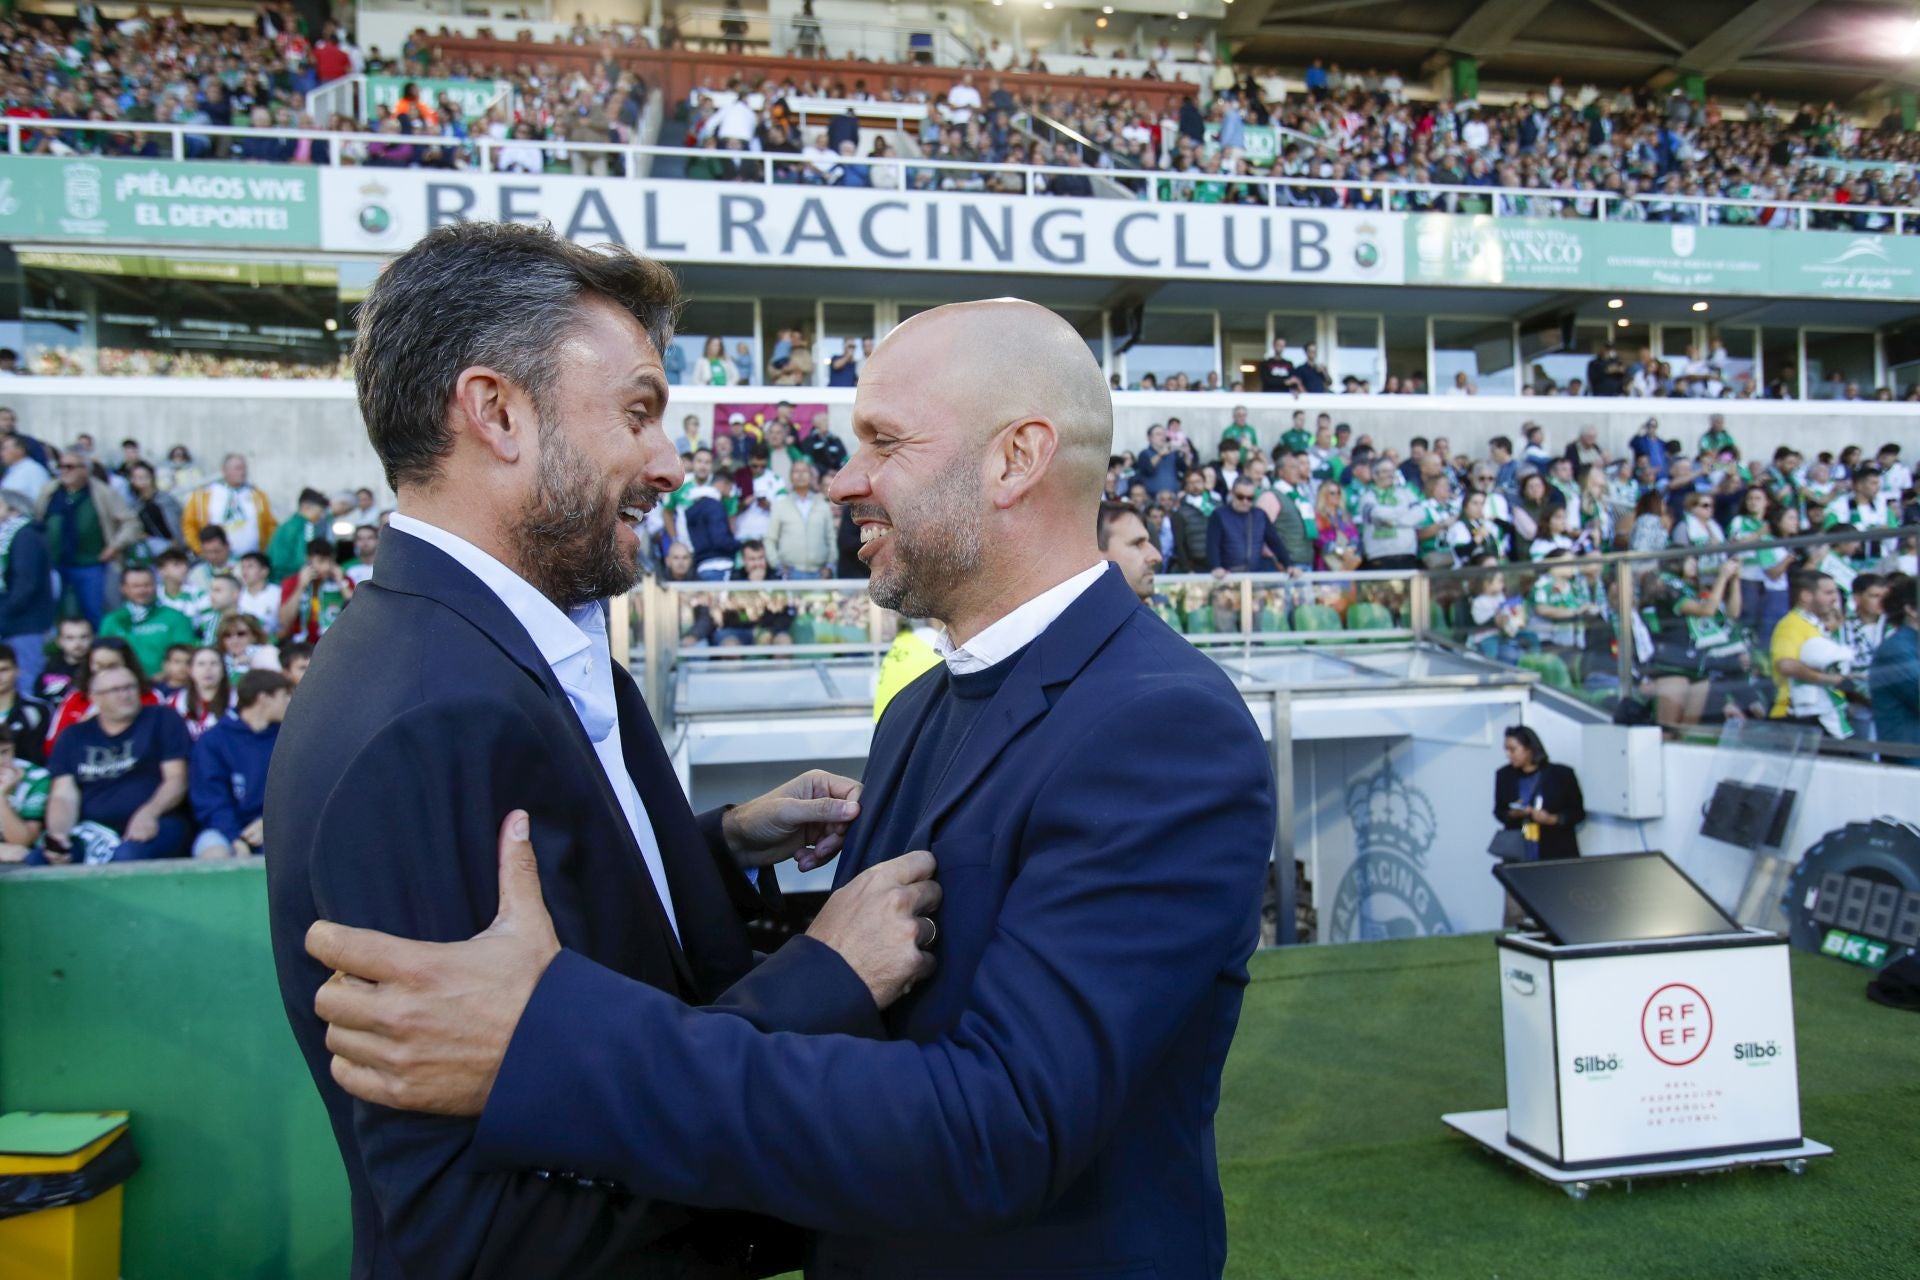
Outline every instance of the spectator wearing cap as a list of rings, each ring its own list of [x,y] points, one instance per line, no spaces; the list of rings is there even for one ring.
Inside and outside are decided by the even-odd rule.
[[[187,790],[187,761],[192,745],[182,719],[169,707],[141,704],[148,687],[139,670],[123,664],[97,667],[87,674],[85,692],[98,713],[65,729],[54,746],[48,766],[52,779],[42,851],[27,861],[66,865],[77,860],[118,862],[182,856],[188,844],[188,826],[178,810]],[[76,839],[76,827],[89,826],[88,839]]]
[[[270,671],[250,671],[238,681],[236,713],[208,729],[192,749],[189,768],[189,793],[194,814],[202,829],[191,849],[195,858],[247,857],[264,851],[263,803],[270,760],[294,687],[284,674]]]
[[[276,529],[266,548],[271,576],[276,580],[281,580],[298,574],[306,561],[308,546],[316,540],[331,537],[326,526],[327,504],[325,496],[315,489],[305,488],[299,494],[296,513]]]

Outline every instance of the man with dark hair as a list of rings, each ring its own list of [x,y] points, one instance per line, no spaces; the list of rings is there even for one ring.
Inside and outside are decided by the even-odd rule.
[[[235,692],[235,711],[206,730],[194,746],[189,763],[189,796],[195,818],[202,828],[191,847],[193,858],[245,857],[264,852],[264,799],[272,751],[295,684],[280,672],[250,670],[239,679]]]
[[[1211,1121],[1258,931],[1259,887],[1269,865],[1276,800],[1258,729],[1230,679],[1150,612],[1097,548],[1097,513],[1114,423],[1105,379],[1073,324],[1031,303],[1003,299],[936,308],[905,321],[876,349],[855,401],[856,452],[832,493],[857,512],[875,605],[943,622],[936,665],[893,697],[875,728],[863,804],[835,877],[849,887],[903,848],[932,847],[950,887],[940,915],[940,963],[887,1018],[888,1038],[765,1034],[738,1018],[711,1018],[562,949],[548,928],[529,848],[509,831],[499,847],[505,930],[445,947],[318,926],[313,951],[346,975],[327,1001],[342,1085],[371,1104],[482,1118],[472,1144],[495,1166],[575,1169],[617,1179],[634,1194],[764,1210],[819,1230],[808,1264],[817,1277],[1219,1276],[1228,1252]],[[297,828],[270,798],[277,831]]]
[[[314,645],[337,621],[354,592],[354,584],[339,568],[335,546],[329,538],[315,538],[308,544],[306,562],[295,575],[283,580],[277,621],[279,634],[288,639],[298,639]]]
[[[0,723],[14,734],[17,755],[25,761],[36,764],[42,762],[44,737],[52,711],[47,705],[23,693],[20,686],[21,673],[17,653],[11,645],[0,641]]]
[[[310,665],[314,651],[314,646],[302,641],[285,641],[278,648],[280,670],[292,686],[299,687]]]
[[[162,668],[167,647],[178,644],[194,645],[199,639],[194,623],[182,613],[156,601],[157,588],[153,569],[143,566],[129,566],[120,574],[121,607],[106,615],[98,630],[102,637],[120,637],[125,639],[146,671],[157,672]]]
[[[306,561],[310,545],[318,539],[332,539],[327,524],[327,502],[325,496],[315,489],[306,488],[298,496],[296,513],[275,530],[266,549],[271,573],[275,580],[282,580],[299,574]]]
[[[1778,688],[1770,717],[1818,725],[1834,737],[1851,737],[1841,689],[1849,675],[1830,659],[1826,651],[1843,652],[1834,639],[1827,620],[1838,615],[1841,594],[1833,578],[1823,573],[1803,570],[1792,574],[1789,580],[1793,609],[1775,625],[1769,648]]]
[[[176,547],[169,547],[159,553],[154,560],[157,582],[156,601],[182,614],[198,630],[203,627],[210,609],[208,594],[205,590],[195,588],[189,580],[191,565],[190,559],[185,552]]]
[[[1162,563],[1161,552],[1154,542],[1140,513],[1129,504],[1106,501],[1099,506],[1096,522],[1097,545],[1106,560],[1118,565],[1129,586],[1143,602],[1151,602],[1154,595],[1154,576]]]
[[[763,797],[695,819],[631,676],[610,658],[604,600],[624,597],[639,576],[637,525],[683,478],[664,420],[668,390],[662,361],[679,295],[670,269],[618,249],[587,250],[543,227],[466,221],[437,228],[387,265],[358,312],[354,365],[363,422],[397,496],[376,575],[319,648],[276,744],[266,793],[276,841],[267,869],[273,940],[286,1010],[332,1121],[352,1193],[356,1278],[468,1274],[526,1279],[658,1274],[736,1276],[775,1270],[792,1237],[772,1224],[687,1210],[566,1172],[549,1177],[480,1160],[473,1120],[444,1121],[357,1102],[336,1084],[320,1015],[344,985],[303,946],[317,920],[443,942],[485,930],[499,898],[498,836],[529,830],[540,851],[512,868],[537,879],[566,956],[657,991],[677,1008],[711,1004],[739,1017],[697,1018],[794,1031],[880,1035],[879,1009],[930,972],[931,857],[924,853],[882,864],[829,899],[809,931],[757,966],[744,920],[778,898],[771,865],[804,849],[803,867],[834,856],[858,807],[858,784],[816,770]],[[758,1085],[744,1081],[731,1106],[745,1106]]]
[[[349,580],[356,588],[372,578],[382,529],[376,524],[363,524],[355,526],[352,537],[353,557],[342,568]]]
[[[32,697],[51,706],[55,705],[69,693],[80,674],[85,671],[95,636],[93,624],[84,617],[61,619],[55,630],[55,655],[46,661],[40,674],[29,688]]]
[[[213,577],[235,572],[230,542],[224,529],[217,525],[204,525],[197,531],[199,563],[191,567],[187,582],[198,590],[209,591]]]

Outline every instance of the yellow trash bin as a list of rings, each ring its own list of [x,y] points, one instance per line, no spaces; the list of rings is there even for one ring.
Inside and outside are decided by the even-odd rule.
[[[119,1280],[122,1233],[122,1184],[139,1165],[128,1134],[128,1112],[87,1113],[18,1112],[0,1116],[0,1280]]]

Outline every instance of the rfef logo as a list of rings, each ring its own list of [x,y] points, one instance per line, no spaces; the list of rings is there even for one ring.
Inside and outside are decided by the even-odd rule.
[[[1652,994],[1643,1008],[1642,1019],[1643,1042],[1654,1057],[1668,1066],[1685,1066],[1697,1060],[1705,1051],[1712,1038],[1712,1015],[1708,1003],[1697,990],[1685,984],[1674,983],[1661,987]]]

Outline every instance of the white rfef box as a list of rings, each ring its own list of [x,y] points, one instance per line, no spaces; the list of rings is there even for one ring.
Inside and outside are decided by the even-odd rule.
[[[1588,945],[1558,945],[1534,933],[1498,939],[1506,1063],[1508,1137],[1513,1144],[1565,1170],[1793,1147],[1802,1142],[1787,944],[1780,935],[1749,929],[1742,933]]]

